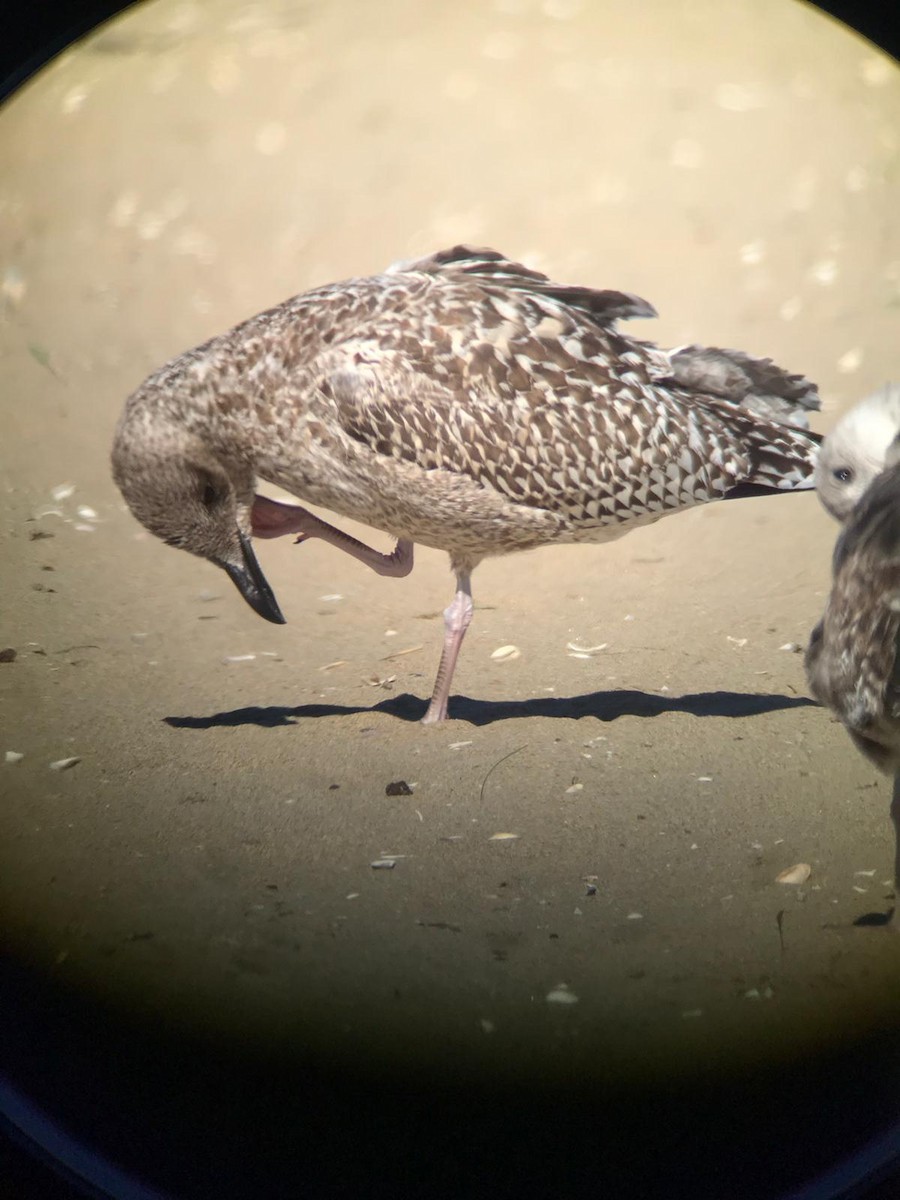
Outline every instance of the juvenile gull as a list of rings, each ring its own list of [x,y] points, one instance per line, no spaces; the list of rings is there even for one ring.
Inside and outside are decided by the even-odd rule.
[[[318,535],[385,575],[410,571],[415,541],[446,551],[456,576],[456,595],[445,613],[444,647],[425,723],[445,719],[453,669],[473,611],[470,575],[482,558],[559,542],[602,542],[682,508],[733,496],[811,489],[819,436],[807,431],[806,409],[819,407],[815,387],[806,380],[739,352],[690,346],[669,352],[616,331],[617,319],[656,316],[653,306],[631,294],[558,284],[496,252],[459,246],[376,275],[317,288],[269,310],[175,359],[150,376],[130,398],[118,426],[112,456],[114,477],[134,515],[155,535],[224,567],[256,612],[274,622],[285,620],[252,550],[251,536]],[[307,501],[383,530],[398,540],[393,554],[382,555],[296,506],[282,505],[254,494],[261,478]]]
[[[822,444],[815,475],[817,492],[824,507],[838,521],[844,522],[875,477],[884,467],[887,450],[900,428],[900,382],[886,384],[848,411],[835,426]]]
[[[833,515],[845,514],[846,522],[836,544],[833,557],[833,583],[823,617],[812,632],[805,662],[810,687],[815,697],[834,712],[847,729],[856,747],[883,772],[893,776],[891,814],[895,836],[894,884],[895,896],[900,895],[900,616],[900,437],[900,385],[889,385],[851,410],[824,442],[821,453],[830,470],[823,471],[819,487],[820,498]],[[853,472],[850,478],[838,479],[831,474],[830,465]],[[854,505],[846,502],[860,482],[865,489]],[[829,445],[836,433],[837,445]]]

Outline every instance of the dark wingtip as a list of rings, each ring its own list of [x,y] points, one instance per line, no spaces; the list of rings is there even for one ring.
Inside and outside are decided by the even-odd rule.
[[[810,480],[788,487],[784,487],[748,482],[740,482],[726,492],[723,499],[727,500],[755,498],[765,496],[803,494],[815,490],[814,482]]]

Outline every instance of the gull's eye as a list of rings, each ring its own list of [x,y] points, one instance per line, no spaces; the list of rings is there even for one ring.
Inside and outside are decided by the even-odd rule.
[[[854,478],[854,471],[848,467],[842,467],[838,468],[835,468],[832,472],[833,477],[839,482],[844,484],[852,482]]]

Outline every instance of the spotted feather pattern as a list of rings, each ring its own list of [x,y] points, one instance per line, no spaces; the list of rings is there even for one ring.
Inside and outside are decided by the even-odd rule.
[[[816,443],[738,409],[739,401],[755,394],[749,362],[770,389],[773,379],[812,406],[818,401],[809,382],[736,352],[712,351],[714,369],[724,360],[741,373],[741,389],[732,386],[724,403],[718,376],[704,367],[702,348],[692,347],[675,362],[653,345],[616,333],[614,320],[624,315],[651,315],[652,308],[635,296],[555,286],[541,276],[484,251],[463,262],[459,277],[440,277],[440,290],[355,351],[354,362],[322,380],[321,389],[334,403],[338,423],[350,436],[379,454],[405,460],[427,471],[444,470],[462,474],[509,497],[512,502],[554,512],[583,529],[618,524],[720,498],[740,481],[788,489],[809,484]],[[461,248],[402,268],[431,275],[458,265]],[[680,387],[674,380],[687,361],[691,364]]]
[[[818,436],[754,414],[753,399],[778,392],[790,416],[819,404],[813,384],[739,352],[688,347],[672,353],[617,331],[618,319],[655,316],[652,305],[628,293],[562,285],[493,251],[458,246],[370,277],[317,288],[270,309],[164,366],[130,398],[123,423],[158,439],[165,421],[195,433],[224,458],[247,463],[255,473],[306,500],[412,540],[448,550],[455,563],[471,566],[482,557],[555,541],[602,540],[681,508],[726,497],[742,486],[789,490],[811,488]],[[722,364],[741,380],[722,382]]]

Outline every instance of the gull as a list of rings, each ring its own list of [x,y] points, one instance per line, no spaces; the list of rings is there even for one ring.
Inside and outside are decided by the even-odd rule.
[[[895,897],[900,891],[900,622],[900,385],[888,385],[849,412],[822,445],[822,461],[828,466],[821,474],[819,496],[833,515],[844,514],[844,526],[833,551],[833,583],[823,616],[812,632],[805,659],[808,680],[814,697],[833,711],[846,728],[855,746],[880,770],[893,777],[891,815],[895,837],[894,879]],[[850,478],[836,478],[833,470],[851,470]],[[852,493],[862,485],[864,489],[853,504]]]
[[[446,611],[443,649],[425,724],[445,720],[455,664],[473,613],[471,573],[483,558],[558,543],[604,542],[677,511],[719,499],[811,489],[820,436],[808,430],[808,411],[819,408],[816,388],[805,378],[739,351],[688,345],[669,351],[619,332],[619,319],[656,317],[653,306],[630,293],[559,284],[493,250],[457,247],[396,265],[377,275],[323,286],[296,296],[179,356],[152,374],[127,400],[111,451],[114,478],[134,516],[156,536],[223,567],[254,611],[272,622],[285,622],[251,541],[289,534],[325,539],[383,575],[404,576],[412,567],[415,542],[447,551],[456,580],[455,596]],[[382,530],[397,540],[393,553],[382,554],[298,506],[281,504],[256,492],[261,479],[307,502]]]

